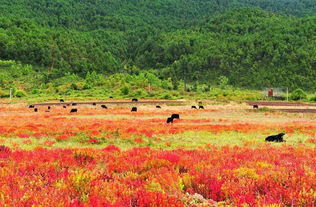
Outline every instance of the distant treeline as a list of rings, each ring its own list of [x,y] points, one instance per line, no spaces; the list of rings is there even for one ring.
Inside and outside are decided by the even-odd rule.
[[[33,70],[48,73],[48,79],[60,78],[67,73],[74,73],[83,77],[90,71],[108,75],[120,72],[132,74],[140,70],[155,70],[158,77],[162,79],[170,78],[175,83],[182,80],[193,83],[215,84],[220,77],[227,77],[230,85],[249,88],[274,87],[304,88],[310,90],[316,89],[316,2],[312,0],[233,0],[160,0],[156,1],[142,0],[61,0],[57,1],[43,0],[14,0],[8,1],[0,0],[0,60],[14,60],[33,65]]]

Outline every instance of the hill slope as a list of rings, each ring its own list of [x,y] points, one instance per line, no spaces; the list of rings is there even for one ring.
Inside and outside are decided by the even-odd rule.
[[[215,83],[219,76],[228,76],[231,85],[255,88],[266,86],[277,86],[300,87],[311,89],[315,88],[316,53],[315,51],[316,21],[315,17],[308,17],[316,14],[316,2],[312,0],[281,0],[276,2],[272,0],[236,0],[232,1],[222,0],[161,0],[157,1],[141,0],[60,0],[56,1],[44,0],[27,1],[23,0],[14,0],[8,1],[0,0],[0,59],[7,60],[15,60],[38,66],[38,71],[51,73],[50,77],[59,77],[68,72],[84,75],[89,71],[95,71],[99,73],[108,74],[119,72],[132,72],[135,68],[144,69],[155,69],[161,78],[183,79],[185,71],[187,81],[196,82]],[[258,7],[263,9],[251,8],[247,7]]]

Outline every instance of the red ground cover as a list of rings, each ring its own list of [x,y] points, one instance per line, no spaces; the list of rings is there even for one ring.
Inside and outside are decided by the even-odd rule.
[[[123,152],[115,146],[109,146],[103,149],[58,149],[50,150],[38,148],[32,151],[13,151],[5,147],[0,147],[0,206],[36,206],[41,205],[50,206],[197,206],[197,201],[194,195],[203,196],[205,206],[212,206],[220,202],[237,206],[241,206],[246,203],[251,206],[262,206],[270,204],[280,204],[280,206],[312,206],[316,204],[316,152],[314,148],[273,147],[267,146],[254,149],[243,147],[218,147],[212,146],[207,150],[176,150],[168,151],[145,148],[134,148]]]

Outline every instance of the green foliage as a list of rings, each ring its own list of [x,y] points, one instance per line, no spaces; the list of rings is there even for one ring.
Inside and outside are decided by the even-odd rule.
[[[91,83],[85,82],[84,86],[83,84],[83,89],[86,90],[93,88],[92,87]]]
[[[222,89],[226,89],[228,86],[228,81],[229,81],[227,77],[225,76],[220,76],[218,79],[219,87]]]
[[[301,88],[305,90],[316,90],[315,70],[316,44],[316,2],[312,0],[236,0],[232,1],[202,0],[179,0],[135,1],[111,0],[95,1],[61,0],[57,1],[45,0],[28,1],[24,0],[0,0],[0,60],[0,85],[6,88],[16,85],[16,79],[21,82],[25,81],[22,76],[28,77],[42,88],[48,87],[50,92],[58,88],[58,93],[70,93],[70,90],[90,90],[98,86],[120,91],[122,85],[127,84],[130,89],[127,93],[121,91],[124,96],[141,88],[146,95],[145,87],[162,88],[168,90],[182,90],[182,83],[185,78],[189,91],[200,92],[208,92],[215,84],[226,91],[229,84],[235,87],[254,89],[265,87],[278,87]],[[228,92],[223,92],[219,96],[229,96]],[[84,84],[75,86],[79,81]],[[53,86],[46,86],[53,81]],[[103,75],[111,78],[106,80]]]
[[[79,90],[79,88],[77,84],[76,83],[72,83],[70,86],[70,89],[73,90]]]
[[[310,101],[315,102],[316,102],[316,95],[314,93],[309,99]]]
[[[164,99],[169,100],[173,98],[171,94],[167,93],[163,94],[162,94],[160,98]]]
[[[126,85],[125,85],[119,90],[121,90],[121,94],[124,95],[128,95],[130,91],[129,87]]]
[[[26,96],[26,92],[21,90],[18,90],[14,93],[15,97],[21,98]]]
[[[292,100],[299,101],[297,100],[302,100],[307,98],[307,94],[301,89],[299,88],[295,90],[291,93],[290,98]]]
[[[5,90],[1,89],[0,90],[0,98],[5,98],[9,97],[9,92]]]

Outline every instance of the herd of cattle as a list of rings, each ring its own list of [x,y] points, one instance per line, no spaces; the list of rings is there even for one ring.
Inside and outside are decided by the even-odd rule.
[[[268,142],[285,142],[284,138],[282,137],[286,134],[284,133],[279,133],[281,134],[273,135],[269,136],[265,138],[265,141]],[[166,123],[174,123],[172,122],[176,119],[180,119],[180,115],[178,114],[172,114],[171,116],[167,118]],[[202,102],[198,102],[198,107],[194,105],[191,106],[191,109],[204,109],[204,107],[202,104]],[[63,105],[63,108],[67,108],[67,106],[75,106],[78,104],[76,103],[68,103],[67,105]],[[35,107],[35,105],[29,105],[29,108],[33,108],[34,110],[34,112],[38,112],[38,108]],[[76,108],[72,108],[70,111],[70,113],[77,113],[78,111],[78,109]],[[131,108],[131,112],[137,112],[137,106],[136,108],[135,106]],[[105,105],[101,105],[101,108],[105,109],[109,108]],[[254,110],[259,108],[258,105],[253,105]],[[49,111],[51,108],[51,106],[48,106],[46,111],[44,112],[49,112]],[[132,99],[132,102],[138,102],[138,99]],[[66,102],[62,99],[60,99],[60,102],[62,103]],[[158,105],[157,104],[156,108],[159,109],[162,107]],[[98,105],[96,103],[92,103],[93,107],[94,106]]]
[[[173,123],[174,119],[180,119],[180,115],[178,114],[172,114],[169,118],[168,116],[166,123]],[[193,109],[204,109],[204,105],[203,107],[202,102],[198,102],[198,107],[193,105],[193,106],[190,107]],[[67,108],[67,106],[75,106],[78,104],[76,103],[68,103],[67,105],[63,105],[63,108]],[[29,108],[33,108],[35,113],[39,111],[37,107],[34,105],[29,105]],[[76,108],[72,108],[70,111],[70,113],[77,113],[78,111],[78,109]],[[131,112],[137,112],[137,107],[132,107],[131,110]],[[50,112],[51,106],[48,106],[46,111],[44,112]],[[105,109],[109,108],[105,105],[101,105],[101,108]],[[65,102],[64,99],[60,99],[60,103],[64,103]],[[138,99],[132,99],[132,102],[138,102]],[[161,109],[161,106],[159,105],[156,106],[157,109]],[[92,103],[93,107],[94,106],[98,105],[96,103]]]

